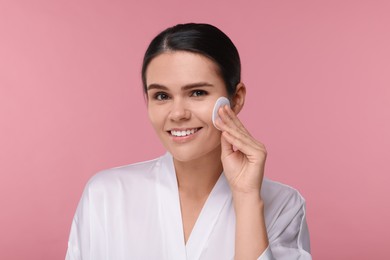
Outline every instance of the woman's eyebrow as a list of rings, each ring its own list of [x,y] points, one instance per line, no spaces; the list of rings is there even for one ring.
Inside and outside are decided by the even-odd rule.
[[[200,87],[213,87],[214,85],[210,83],[206,82],[198,82],[196,83],[192,83],[185,85],[180,88],[183,90],[187,90]],[[169,88],[163,85],[155,83],[151,83],[147,88],[148,91],[153,89],[168,90],[169,90]]]
[[[181,88],[183,90],[187,90],[200,87],[212,87],[214,86],[210,83],[206,82],[196,82],[198,83],[194,83],[188,84],[186,85]]]
[[[168,90],[168,88],[166,86],[154,83],[152,84],[150,84],[147,88],[148,91],[153,89],[157,89]]]

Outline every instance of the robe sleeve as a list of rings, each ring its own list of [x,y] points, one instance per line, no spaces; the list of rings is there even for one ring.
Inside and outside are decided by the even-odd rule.
[[[257,260],[273,260],[276,258],[274,258],[271,250],[269,246],[268,246],[264,252],[262,254]]]
[[[288,205],[280,212],[273,225],[274,230],[271,234],[268,248],[267,248],[257,260],[311,260],[309,234],[306,219],[305,201],[299,196],[298,202],[294,199],[289,201],[295,201],[294,206]]]
[[[72,222],[71,229],[68,242],[68,246],[66,254],[65,260],[85,260],[90,259],[89,253],[90,237],[89,212],[89,205],[88,192],[89,191],[85,190],[78,205],[75,215]]]

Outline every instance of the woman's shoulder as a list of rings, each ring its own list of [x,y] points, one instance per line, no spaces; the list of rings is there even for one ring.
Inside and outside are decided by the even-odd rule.
[[[265,203],[265,206],[271,209],[275,210],[279,209],[284,208],[284,210],[289,209],[294,209],[298,210],[305,205],[305,199],[298,190],[288,185],[279,182],[264,178],[262,187],[261,191],[261,195]]]
[[[310,251],[309,238],[307,227],[306,218],[305,200],[298,190],[290,186],[277,182],[269,180],[264,180],[261,192],[264,198],[264,212],[269,240],[273,252],[275,256],[280,255],[286,255],[289,248],[291,249],[291,253],[296,253],[299,251],[294,251],[296,246],[309,252]]]
[[[161,157],[159,157],[154,159],[130,164],[103,170],[97,173],[90,178],[86,186],[88,188],[105,187],[121,185],[134,183],[136,180],[140,185],[143,180],[147,181],[148,179],[153,178],[156,171],[154,171],[155,167],[159,164]]]

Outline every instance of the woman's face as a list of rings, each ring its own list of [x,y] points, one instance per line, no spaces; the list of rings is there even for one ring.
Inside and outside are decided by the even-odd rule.
[[[201,55],[183,51],[177,51],[175,52],[167,52],[159,55],[152,60],[148,66],[146,73],[146,77],[148,104],[148,112],[150,120],[157,134],[166,148],[173,156],[176,160],[183,161],[190,161],[207,155],[212,152],[220,152],[220,131],[214,127],[211,118],[215,101],[222,96],[227,96],[226,88],[223,80],[217,73],[217,65],[211,60]]]

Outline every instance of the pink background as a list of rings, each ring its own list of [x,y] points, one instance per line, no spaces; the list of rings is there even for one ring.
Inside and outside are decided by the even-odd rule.
[[[47,0],[33,1],[1,0],[0,6],[0,259],[64,259],[72,217],[86,181],[99,170],[156,157],[164,152],[148,121],[141,89],[140,70],[143,53],[152,37],[167,26],[188,21],[212,23],[224,30],[235,42],[241,54],[244,80],[249,92],[241,118],[253,135],[266,144],[269,153],[266,176],[296,187],[306,197],[313,259],[390,259],[390,194],[388,190],[390,173],[390,1],[240,1],[153,1],[51,1]]]

